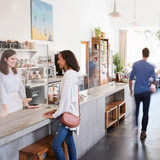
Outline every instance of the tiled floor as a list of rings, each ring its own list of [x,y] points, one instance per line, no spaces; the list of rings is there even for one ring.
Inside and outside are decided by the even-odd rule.
[[[104,137],[90,150],[79,160],[160,160],[160,91],[155,92],[157,93],[152,94],[150,108],[150,116],[147,133],[147,138],[143,141],[140,140],[139,135],[140,137],[141,127],[141,122],[142,114],[139,115],[139,121],[140,123],[137,138],[134,134],[133,123],[133,115],[131,114],[128,116],[126,118],[123,122],[121,122],[119,126],[115,128],[111,128],[108,130],[108,134]]]

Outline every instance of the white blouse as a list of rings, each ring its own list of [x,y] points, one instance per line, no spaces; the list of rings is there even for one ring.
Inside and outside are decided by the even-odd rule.
[[[74,115],[79,116],[79,112],[78,99],[78,73],[76,71],[72,70],[67,70],[64,75],[60,84],[60,101],[59,106],[57,110],[53,115],[53,118],[56,118],[65,112],[69,112],[73,114]]]
[[[24,88],[22,81],[21,74],[21,70],[19,69],[17,69],[17,74],[14,74],[12,70],[9,71],[9,74],[6,75],[0,72],[0,100],[2,104],[7,104],[7,94],[12,93],[18,92],[21,98],[26,98],[26,96]]]

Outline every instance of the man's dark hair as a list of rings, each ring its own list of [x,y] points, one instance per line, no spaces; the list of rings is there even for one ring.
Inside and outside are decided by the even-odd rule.
[[[144,57],[148,58],[149,56],[150,51],[149,50],[148,48],[144,48],[142,51],[143,57]]]
[[[65,50],[63,51],[62,51],[58,54],[61,54],[66,63],[67,67],[67,68],[71,68],[76,71],[78,72],[80,69],[78,62],[74,54],[72,54],[74,53],[69,50]]]

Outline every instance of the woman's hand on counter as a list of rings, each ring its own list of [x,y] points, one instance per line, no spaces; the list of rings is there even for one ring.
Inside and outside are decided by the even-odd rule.
[[[29,102],[32,101],[32,98],[24,98],[23,101],[24,108],[28,109],[32,109],[39,108],[39,106],[35,106],[29,105]]]
[[[43,118],[53,118],[53,114],[56,112],[55,108],[54,110],[43,113]]]
[[[3,109],[0,115],[0,118],[3,118],[7,116],[8,115],[7,106],[6,104],[2,104],[2,107]]]
[[[7,111],[3,111],[0,115],[0,118],[3,118],[7,116],[8,114],[8,112]]]
[[[48,115],[43,115],[43,118],[51,118],[49,119],[53,118],[53,114],[46,114]]]
[[[25,107],[28,109],[32,109],[39,108],[39,106],[31,106],[29,105]]]

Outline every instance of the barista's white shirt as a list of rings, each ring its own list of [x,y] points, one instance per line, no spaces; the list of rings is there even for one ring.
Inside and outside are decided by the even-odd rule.
[[[0,72],[0,100],[2,104],[7,104],[8,94],[14,93],[18,93],[19,94],[21,99],[26,98],[24,87],[22,82],[21,73],[20,69],[17,69],[17,74],[14,74],[12,70],[9,71],[9,74],[6,75]],[[16,102],[16,99],[15,100]]]
[[[72,70],[67,70],[64,75],[60,84],[60,101],[59,106],[57,110],[53,115],[54,118],[56,118],[65,112],[69,112],[73,114],[74,115],[79,116],[78,98],[78,73],[76,71]]]

